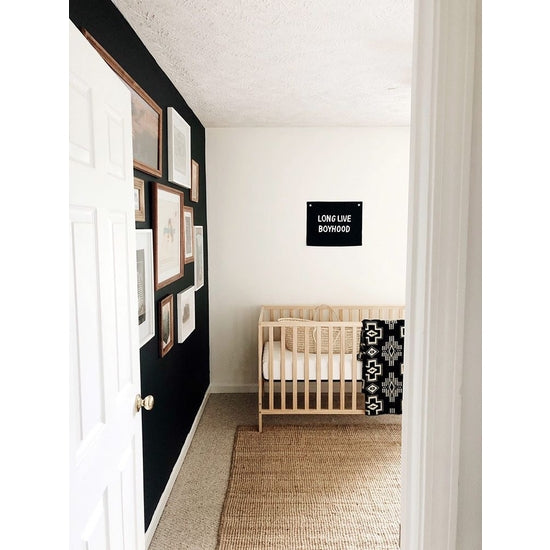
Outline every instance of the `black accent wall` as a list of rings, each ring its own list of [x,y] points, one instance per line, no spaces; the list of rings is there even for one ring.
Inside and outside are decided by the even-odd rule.
[[[163,110],[162,177],[154,177],[135,169],[134,175],[146,181],[146,222],[136,222],[136,229],[152,228],[151,182],[156,181],[184,192],[184,204],[194,209],[194,224],[204,226],[205,285],[195,293],[196,328],[183,344],[178,344],[176,330],[174,346],[163,359],[159,354],[159,336],[158,302],[171,293],[174,297],[174,305],[177,311],[177,293],[194,284],[194,264],[185,264],[184,277],[155,292],[156,335],[140,349],[141,369],[141,392],[143,396],[151,394],[155,397],[154,409],[142,412],[145,524],[147,529],[207,390],[209,383],[208,255],[207,242],[205,155],[205,129],[173,85],[157,64],[130,26],[110,0],[69,0],[69,19],[80,29],[86,29]],[[199,203],[191,202],[188,190],[167,181],[167,110],[169,106],[175,108],[191,127],[191,154],[200,166]]]

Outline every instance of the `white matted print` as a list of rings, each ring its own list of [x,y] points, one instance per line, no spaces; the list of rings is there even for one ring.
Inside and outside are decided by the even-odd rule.
[[[195,300],[194,287],[192,286],[177,294],[177,319],[178,343],[184,342],[188,336],[192,333],[195,328]]]
[[[183,192],[161,184],[154,181],[153,186],[153,221],[155,265],[155,291],[182,277],[184,272],[183,227]]]
[[[154,294],[153,271],[153,233],[151,229],[144,229],[142,230],[136,230],[136,256],[137,278],[138,312],[139,339],[141,347],[153,337],[155,332]]]
[[[194,226],[195,240],[195,261],[194,265],[195,269],[194,271],[195,283],[195,291],[199,290],[204,284],[204,253],[203,248],[204,244],[203,237],[203,226]]]
[[[191,207],[184,206],[184,250],[185,264],[194,262],[194,217],[193,208]]]
[[[167,111],[168,125],[168,180],[189,189],[191,188],[191,133],[190,126],[172,107],[168,107]]]

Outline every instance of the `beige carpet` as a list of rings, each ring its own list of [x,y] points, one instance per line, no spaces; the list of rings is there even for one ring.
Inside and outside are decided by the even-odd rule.
[[[229,481],[219,526],[218,550],[351,550],[358,549],[394,550],[398,549],[400,480],[400,444],[401,426],[393,424],[353,425],[327,425],[316,426],[266,426],[260,435],[255,426],[240,426],[236,430]]]

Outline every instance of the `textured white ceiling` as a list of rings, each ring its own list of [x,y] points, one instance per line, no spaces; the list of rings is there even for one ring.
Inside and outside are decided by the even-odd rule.
[[[413,0],[112,0],[205,127],[273,126],[409,126],[412,53]]]

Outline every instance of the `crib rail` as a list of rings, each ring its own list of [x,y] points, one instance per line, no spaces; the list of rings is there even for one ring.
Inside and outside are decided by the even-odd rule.
[[[404,306],[356,306],[266,305],[261,308],[258,326],[258,369],[259,431],[262,432],[262,415],[285,414],[364,414],[364,397],[361,392],[360,371],[362,365],[357,358],[362,319],[395,319],[404,318],[405,310]]]

